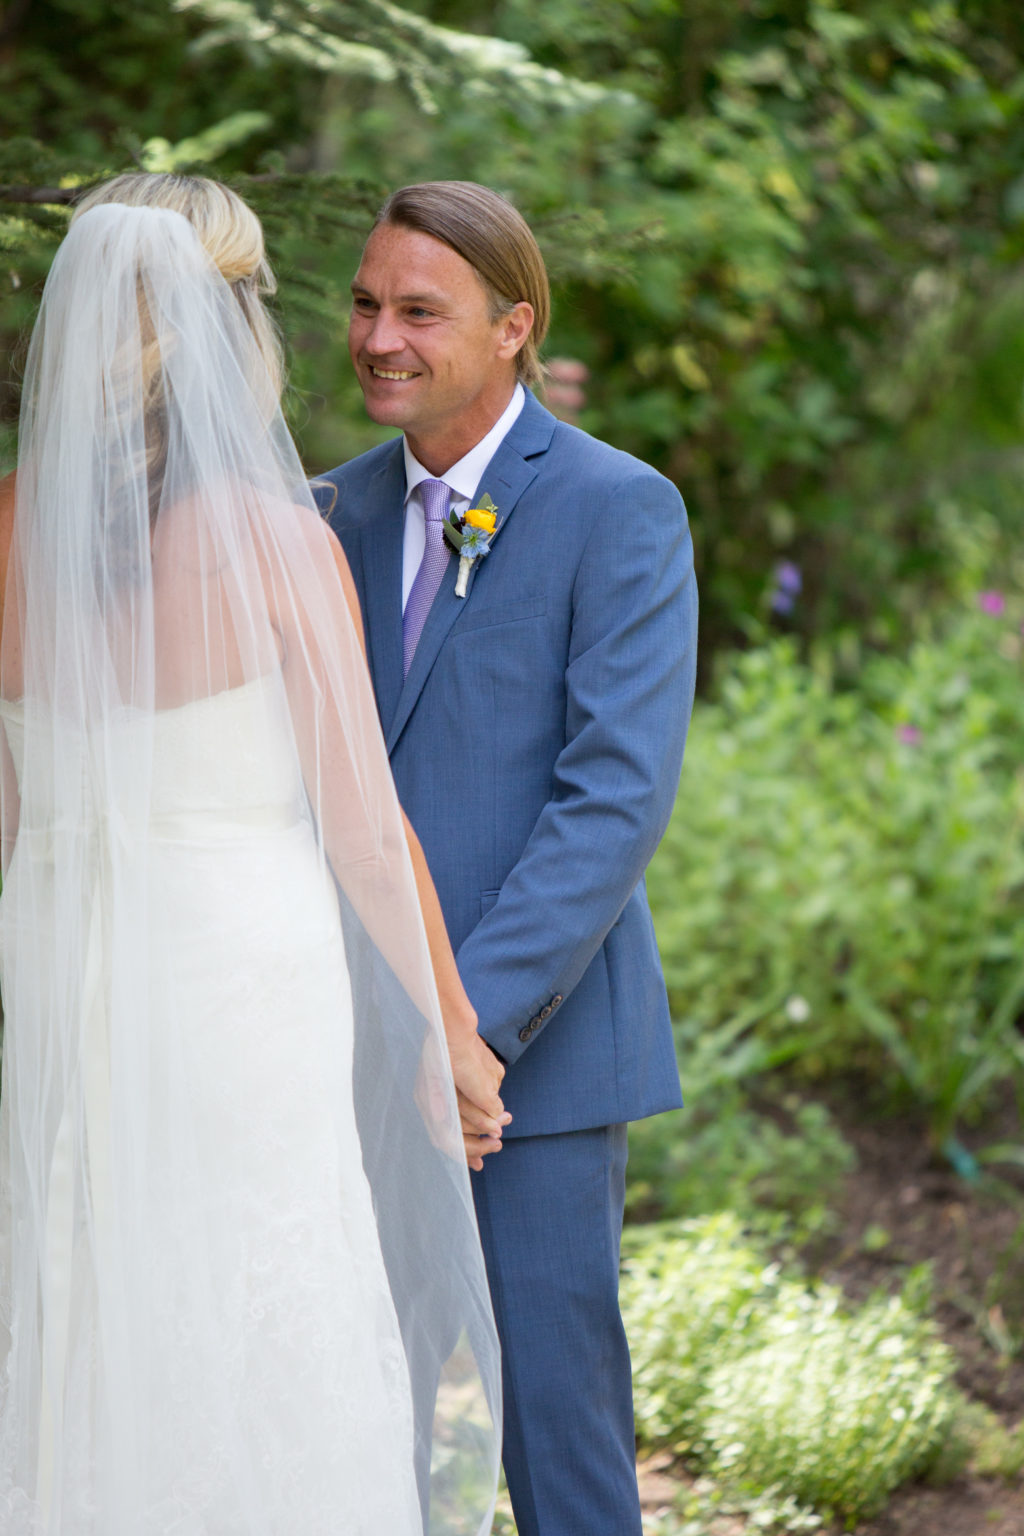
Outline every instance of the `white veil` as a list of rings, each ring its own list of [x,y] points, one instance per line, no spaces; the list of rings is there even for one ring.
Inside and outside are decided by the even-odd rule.
[[[499,1358],[422,916],[368,678],[328,535],[277,407],[275,385],[231,288],[217,275],[188,221],[165,209],[98,205],[74,222],[50,273],[26,369],[14,531],[0,668],[5,889],[0,904],[5,1035],[0,1109],[0,1527],[6,1536],[312,1536],[323,1531],[405,1536],[408,1526],[368,1512],[390,1508],[378,1486],[413,1442],[423,1529],[433,1536],[474,1536],[489,1529],[498,1461]],[[353,1246],[334,1306],[304,1313],[272,1290],[275,1275],[297,1276],[313,1298],[325,1226],[300,1203],[314,1184],[341,1180]],[[319,1045],[309,1046],[305,1003],[338,910],[345,944],[336,998],[328,987]],[[320,1399],[339,1402],[335,1447],[288,1446],[288,1425]],[[322,1483],[329,1504],[335,1455],[351,1454],[338,1484],[343,1503],[302,1515],[295,1494]],[[251,1220],[263,1234],[261,1205],[283,1204],[273,1244],[237,1264]],[[396,1451],[391,1462],[365,1424],[392,1421]]]

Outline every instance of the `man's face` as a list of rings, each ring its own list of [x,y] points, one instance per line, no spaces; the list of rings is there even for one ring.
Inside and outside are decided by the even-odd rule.
[[[353,300],[349,331],[349,349],[372,420],[405,430],[415,451],[422,446],[435,458],[450,448],[449,466],[486,433],[508,403],[514,384],[514,357],[519,348],[515,317],[490,318],[487,295],[474,269],[450,247],[428,235],[397,226],[381,225],[371,235],[352,286]]]

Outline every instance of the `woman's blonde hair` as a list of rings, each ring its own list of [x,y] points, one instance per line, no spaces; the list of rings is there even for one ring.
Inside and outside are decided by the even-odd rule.
[[[262,300],[276,291],[276,281],[266,257],[263,231],[258,217],[239,196],[223,184],[209,178],[165,173],[124,173],[91,189],[77,204],[72,221],[95,205],[108,203],[167,208],[182,214],[194,227],[202,245],[236,297],[279,396],[283,382],[283,358],[278,332]]]
[[[164,173],[126,173],[92,188],[76,205],[71,223],[101,203],[167,209],[183,215],[195,230],[200,243],[235,296],[265,370],[258,368],[251,382],[254,394],[264,404],[268,420],[278,407],[283,381],[282,351],[276,329],[262,299],[275,291],[276,282],[266,258],[262,227],[255,213],[231,189],[211,179]],[[130,376],[137,367],[141,377],[145,451],[144,471],[148,485],[150,521],[154,526],[161,502],[169,447],[162,344],[155,330],[144,288],[138,285],[139,352],[122,359]],[[118,575],[127,580],[136,578],[137,553],[130,525],[122,538],[117,521],[122,510],[115,498],[108,548],[115,564],[120,551],[125,565]],[[130,498],[125,516],[131,525]]]
[[[473,267],[488,296],[492,321],[497,319],[525,300],[535,312],[531,331],[515,359],[517,378],[527,386],[541,383],[545,374],[538,351],[547,333],[550,319],[550,288],[544,261],[534,236],[524,218],[508,200],[491,189],[472,182],[448,181],[415,184],[391,193],[378,214],[374,226],[392,225],[424,233],[446,244]]]

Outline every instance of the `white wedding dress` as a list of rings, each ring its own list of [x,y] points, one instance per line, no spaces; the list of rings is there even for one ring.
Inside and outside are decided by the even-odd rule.
[[[291,753],[283,688],[274,675],[157,715],[152,804],[148,827],[121,830],[148,843],[153,952],[171,947],[174,972],[159,979],[144,1026],[156,1042],[148,1181],[150,1221],[147,1400],[135,1407],[147,1495],[134,1536],[246,1536],[263,1529],[285,1536],[408,1536],[423,1530],[412,1465],[412,1414],[408,1374],[352,1113],[352,1006],[334,884],[321,862]],[[87,919],[91,930],[82,1090],[63,1111],[50,1178],[46,1288],[66,1300],[67,1317],[46,1316],[44,1352],[59,1347],[66,1383],[59,1436],[53,1405],[41,1405],[40,1424],[24,1424],[21,1460],[35,1456],[48,1477],[58,1439],[63,1448],[61,1532],[69,1536],[111,1536],[97,1520],[95,1437],[108,1384],[95,1378],[96,1284],[75,1253],[86,1226],[75,1214],[89,1206],[102,1231],[109,1170],[110,1065],[102,1003],[110,984],[103,955],[104,840],[116,832],[97,824],[87,830],[94,848],[96,909]],[[219,1303],[213,1315],[195,1316],[187,1231],[177,1231],[176,1213],[190,1220],[192,1200],[200,1202],[214,1239],[208,1250],[215,1271],[201,1290]],[[47,1528],[29,1500],[10,1487],[0,1500],[0,1529],[8,1536]],[[0,910],[17,923],[20,863],[40,855],[36,830],[17,843]],[[23,757],[21,710],[2,702],[0,713],[16,766]],[[184,1202],[182,1140],[187,1134],[196,1185]],[[238,1487],[259,1489],[259,1508],[238,1507]],[[189,1120],[160,1094],[187,1091]],[[19,1296],[4,1295],[5,1322],[17,1326]],[[70,1149],[84,1145],[87,1169],[75,1168]]]

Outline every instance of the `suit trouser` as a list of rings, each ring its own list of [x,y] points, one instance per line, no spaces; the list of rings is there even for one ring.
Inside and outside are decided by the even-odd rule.
[[[487,1157],[482,1171],[472,1175],[479,1224],[503,1355],[504,1425],[503,1460],[519,1536],[640,1536],[641,1520],[637,1486],[630,1359],[618,1304],[619,1255],[625,1188],[626,1126],[620,1125],[557,1135],[506,1139],[502,1151]]]

